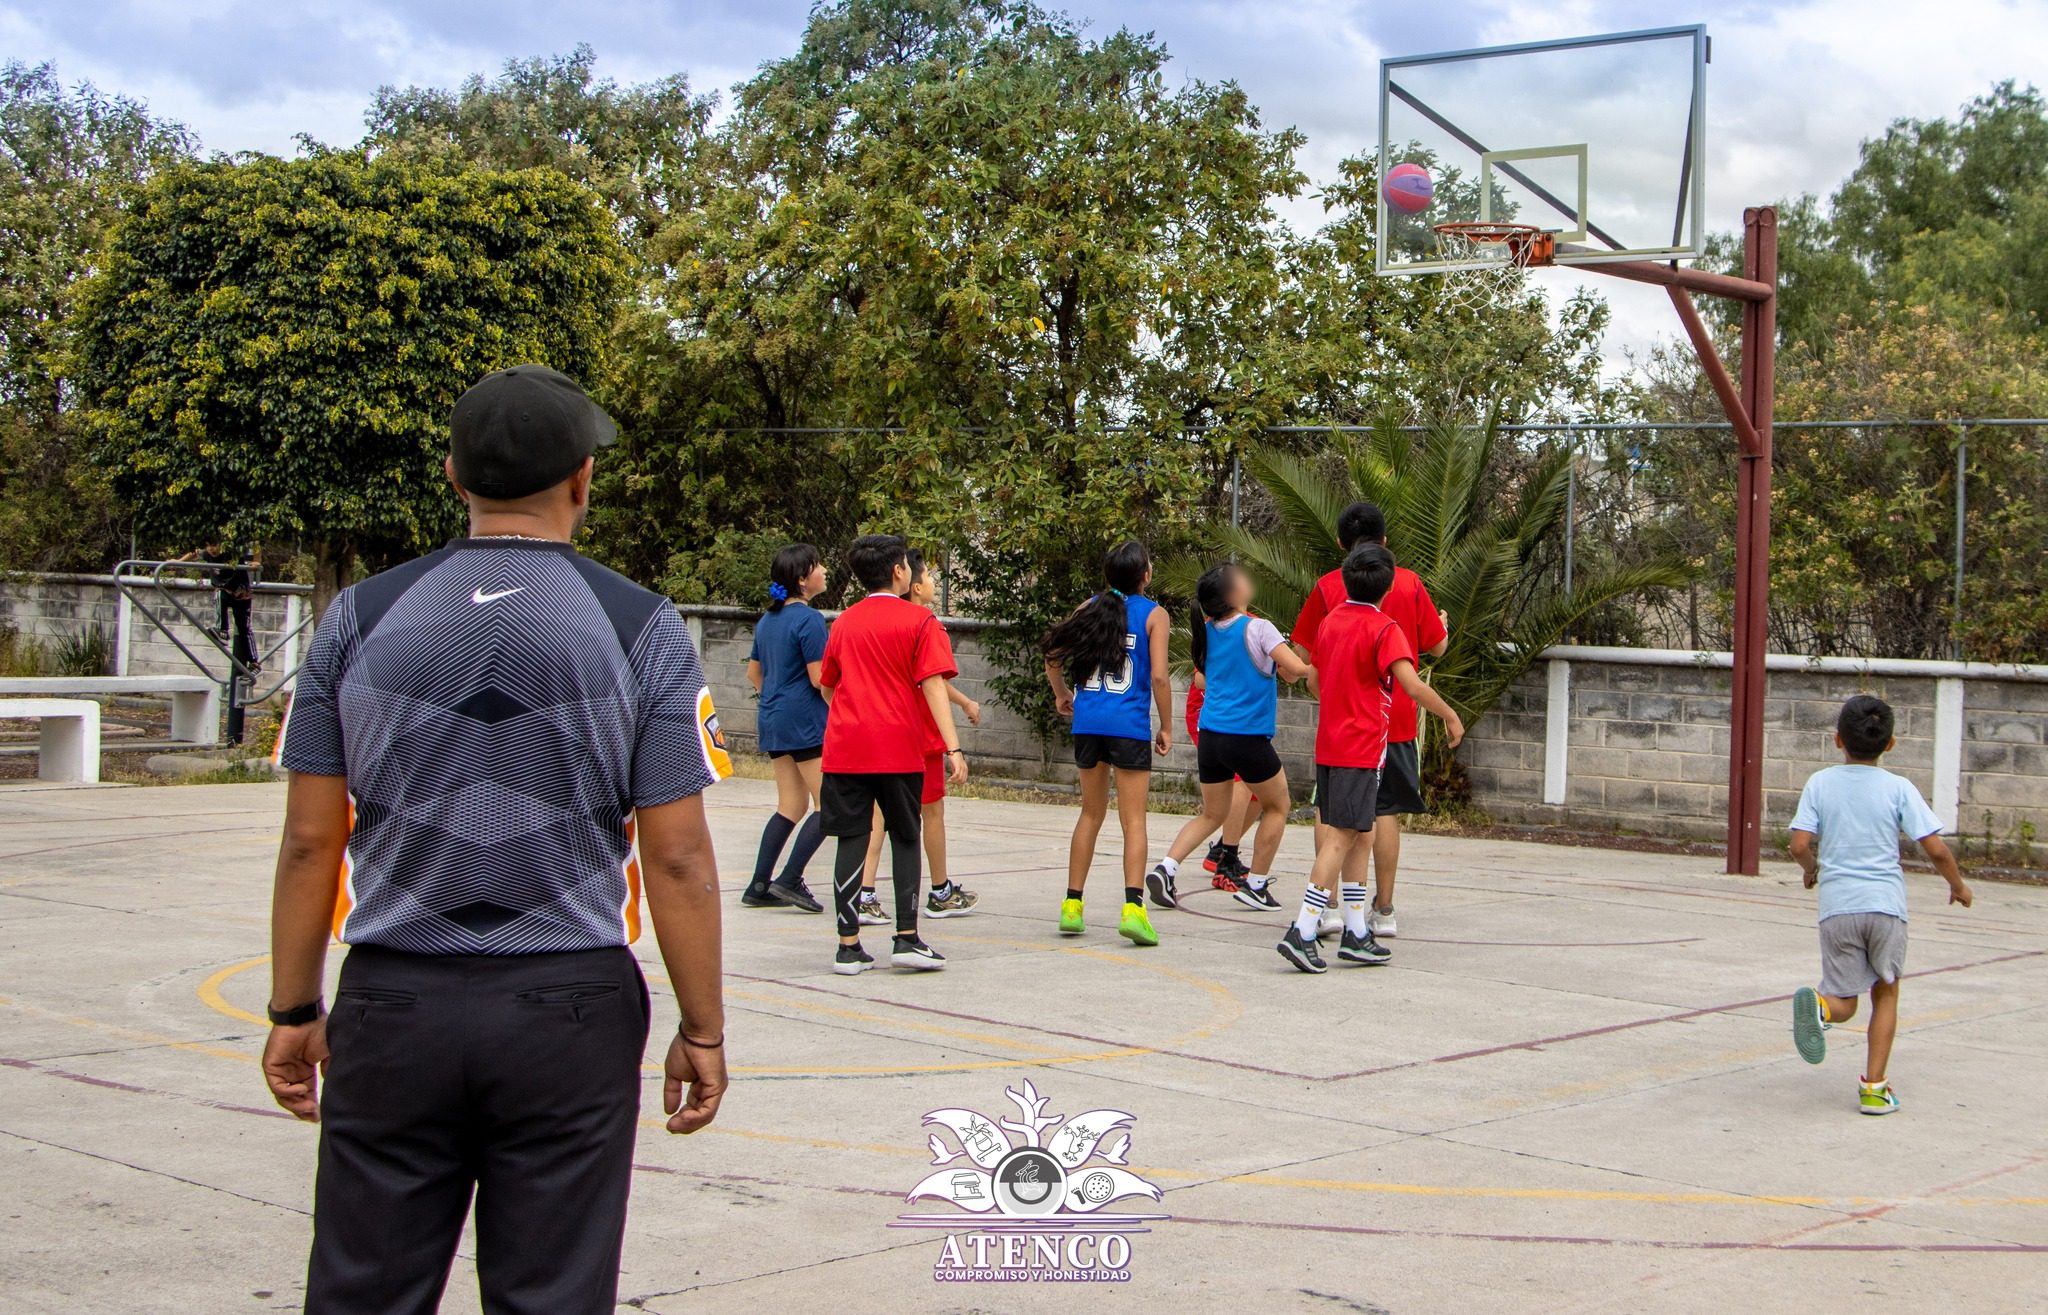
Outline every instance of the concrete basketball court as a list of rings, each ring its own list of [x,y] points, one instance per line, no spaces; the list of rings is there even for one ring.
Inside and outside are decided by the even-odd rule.
[[[1411,839],[1393,965],[1298,976],[1272,952],[1283,915],[1256,916],[1201,887],[1184,912],[1155,914],[1164,943],[1140,952],[1113,935],[1114,869],[1097,865],[1087,938],[1053,934],[1070,809],[955,800],[951,828],[956,870],[983,898],[978,915],[926,927],[953,964],[943,975],[832,976],[827,919],[728,906],[729,1051],[737,1076],[715,1129],[685,1141],[660,1131],[650,1068],[621,1306],[666,1313],[816,1307],[841,1312],[1067,1310],[1095,1300],[1133,1311],[1252,1309],[1354,1312],[1844,1311],[1863,1308],[2034,1311],[2048,1304],[2048,890],[1981,883],[1976,911],[1945,911],[1937,878],[1914,878],[1916,918],[1894,1075],[1905,1109],[1883,1120],[1855,1113],[1862,1037],[1838,1028],[1828,1064],[1811,1069],[1791,1051],[1786,995],[1816,972],[1811,899],[1786,865],[1758,880],[1723,877],[1715,860],[1488,841]],[[0,792],[0,1304],[12,1312],[297,1310],[300,1299],[316,1134],[274,1109],[257,1074],[269,881],[282,787],[62,788],[22,785]],[[1132,1240],[1128,1281],[1082,1294],[1051,1284],[935,1283],[938,1235],[889,1227],[931,1164],[924,1112],[952,1106],[1015,1116],[1002,1090],[1030,1079],[1058,1114],[1106,1107],[1132,1113],[1130,1167],[1164,1187],[1165,1220]],[[773,792],[764,781],[732,781],[710,797],[726,888],[735,894]],[[1277,873],[1292,904],[1311,837],[1291,828]],[[672,1015],[649,938],[638,949],[655,968],[657,1058]],[[466,1247],[443,1309],[476,1309]],[[1180,821],[1154,816],[1156,846]]]

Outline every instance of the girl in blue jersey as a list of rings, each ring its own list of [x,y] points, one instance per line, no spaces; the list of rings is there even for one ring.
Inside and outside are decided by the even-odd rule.
[[[1250,869],[1232,897],[1255,910],[1281,907],[1270,891],[1270,870],[1284,831],[1290,800],[1283,765],[1271,742],[1277,729],[1277,681],[1304,681],[1312,671],[1269,620],[1249,614],[1254,591],[1250,577],[1234,563],[1211,568],[1198,582],[1190,645],[1195,668],[1203,674],[1206,694],[1199,719],[1198,770],[1203,811],[1187,823],[1146,880],[1155,905],[1177,907],[1176,875],[1179,865],[1195,847],[1223,827],[1231,811],[1234,778],[1248,785],[1261,810]]]
[[[761,836],[754,873],[740,900],[745,907],[789,906],[816,914],[823,907],[807,888],[802,872],[822,841],[822,820],[814,808],[821,789],[821,757],[827,706],[818,684],[828,626],[808,603],[826,588],[826,574],[819,551],[810,544],[791,544],[779,549],[771,565],[770,606],[755,626],[746,674],[758,693],[757,736],[760,750],[770,756],[779,801]],[[781,876],[771,881],[775,863],[794,833],[795,843]]]
[[[1119,933],[1142,947],[1158,943],[1143,904],[1142,874],[1147,841],[1146,814],[1152,757],[1170,751],[1171,693],[1167,655],[1170,624],[1164,611],[1143,594],[1152,579],[1151,559],[1144,545],[1129,540],[1111,549],[1104,559],[1105,587],[1049,632],[1042,644],[1046,673],[1060,713],[1073,719],[1072,737],[1081,793],[1081,812],[1070,843],[1069,876],[1058,927],[1065,936],[1084,932],[1083,891],[1109,803],[1113,767],[1123,847],[1124,901]]]

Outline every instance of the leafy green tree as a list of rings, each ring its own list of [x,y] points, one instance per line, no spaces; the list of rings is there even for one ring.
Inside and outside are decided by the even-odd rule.
[[[1398,413],[1388,411],[1374,421],[1368,434],[1334,434],[1328,453],[1310,458],[1271,447],[1255,450],[1246,463],[1275,503],[1278,525],[1266,533],[1220,526],[1209,532],[1212,552],[1231,554],[1256,580],[1260,610],[1287,625],[1321,576],[1342,560],[1336,522],[1345,505],[1360,498],[1377,503],[1386,514],[1390,547],[1401,564],[1419,573],[1449,620],[1449,647],[1430,667],[1431,682],[1470,725],[1486,712],[1545,650],[1601,610],[1643,592],[1681,585],[1687,571],[1674,560],[1655,560],[1579,572],[1567,591],[1544,560],[1564,534],[1569,451],[1561,445],[1525,454],[1500,435],[1498,413],[1477,424],[1453,414],[1430,419],[1419,436],[1403,430]],[[1436,798],[1462,795],[1461,777],[1433,722],[1424,743],[1426,778]],[[1182,561],[1166,577],[1184,590],[1198,564]]]
[[[50,65],[26,66],[11,61],[0,69],[0,490],[0,566],[36,569],[104,569],[125,546],[124,513],[89,454],[74,413],[77,400],[70,372],[76,289],[94,268],[130,188],[191,153],[193,140],[181,125],[153,119],[141,104],[82,83],[66,88]]]
[[[981,0],[848,0],[816,10],[799,51],[743,86],[714,162],[721,184],[698,209],[674,216],[655,241],[656,258],[673,273],[663,306],[683,378],[697,380],[668,462],[683,469],[705,448],[802,489],[830,489],[826,514],[851,505],[861,525],[901,530],[952,555],[981,612],[1020,623],[1011,698],[1039,703],[1023,654],[1038,630],[1089,590],[1101,549],[1128,533],[1174,537],[1216,484],[1225,436],[1284,413],[1291,399],[1263,373],[1268,310],[1280,294],[1272,202],[1299,190],[1298,133],[1265,130],[1241,90],[1230,84],[1166,84],[1162,46],[1123,30],[1091,41],[1071,21],[1028,4]],[[805,533],[806,507],[784,505],[771,482],[767,518],[781,532]],[[868,427],[868,432],[791,437],[756,432],[755,427]]]
[[[585,189],[546,171],[500,172],[337,153],[293,161],[265,158],[169,168],[146,184],[79,308],[79,381],[117,490],[132,503],[147,538],[186,545],[218,537],[301,540],[313,550],[321,604],[361,562],[375,568],[426,548],[460,528],[460,510],[441,477],[448,413],[457,395],[484,372],[527,359],[586,378],[599,372],[626,266],[610,218]]]
[[[509,60],[493,80],[473,75],[454,89],[382,86],[365,116],[367,132],[360,146],[373,157],[389,154],[428,159],[445,158],[493,169],[546,168],[565,175],[596,193],[616,216],[629,249],[637,254],[664,218],[697,203],[702,181],[697,159],[715,104],[714,97],[693,95],[686,76],[676,73],[645,84],[626,86],[597,76],[593,48],[581,43],[568,55]]]

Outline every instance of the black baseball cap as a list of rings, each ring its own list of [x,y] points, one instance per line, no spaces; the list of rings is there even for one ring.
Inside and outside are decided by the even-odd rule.
[[[569,376],[538,364],[520,364],[488,374],[471,386],[457,401],[450,416],[451,456],[457,478],[465,489],[488,499],[507,500],[528,496],[566,480],[596,450],[616,441],[617,425]]]

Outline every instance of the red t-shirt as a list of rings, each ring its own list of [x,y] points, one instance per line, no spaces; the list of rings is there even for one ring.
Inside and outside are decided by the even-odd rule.
[[[1447,634],[1437,609],[1421,579],[1412,571],[1397,565],[1393,582],[1378,608],[1400,626],[1412,650],[1411,657],[1433,649]],[[1340,569],[1324,575],[1305,601],[1289,639],[1313,656],[1317,637],[1326,617],[1349,601]],[[1419,711],[1405,690],[1395,686],[1389,715],[1390,741],[1400,743],[1417,739]]]
[[[1191,684],[1186,701],[1185,720],[1191,744],[1199,742],[1199,714],[1206,697],[1205,686],[1201,684]]]
[[[1373,605],[1346,600],[1322,620],[1313,659],[1319,678],[1321,705],[1318,721],[1315,760],[1321,766],[1378,769],[1384,764],[1389,736],[1389,717],[1397,685],[1392,676],[1393,665],[1402,660],[1413,661],[1414,654],[1400,625]]]
[[[874,594],[847,608],[831,626],[821,665],[821,684],[833,692],[828,711],[821,767],[823,771],[848,774],[923,772],[927,744],[941,743],[920,686],[930,676],[954,677],[957,670],[946,632],[931,611],[892,594]]]

